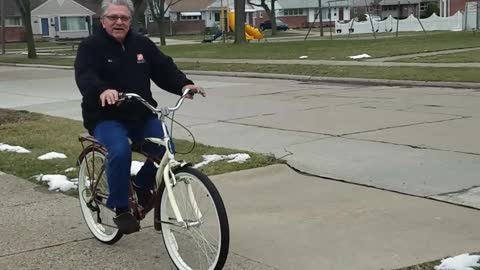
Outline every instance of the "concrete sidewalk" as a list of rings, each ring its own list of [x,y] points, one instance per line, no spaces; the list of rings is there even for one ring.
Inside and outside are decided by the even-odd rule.
[[[480,217],[478,211],[429,200],[298,174],[283,164],[268,167],[226,174],[212,177],[225,202],[230,221],[231,235],[230,254],[225,269],[281,270],[302,269],[307,270],[330,269],[356,269],[360,270],[393,269],[456,254],[478,250]],[[139,233],[126,236],[113,246],[104,245],[94,239],[83,222],[76,198],[53,192],[22,179],[3,174],[0,178],[2,185],[0,206],[0,238],[3,243],[0,247],[0,269],[173,269],[160,236],[151,226],[151,218],[147,218],[142,224],[143,228]]]

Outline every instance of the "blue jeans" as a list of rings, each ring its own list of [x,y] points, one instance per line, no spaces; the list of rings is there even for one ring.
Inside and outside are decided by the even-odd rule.
[[[128,193],[129,187],[128,183],[130,175],[132,152],[128,140],[129,137],[135,144],[141,142],[147,137],[163,138],[163,132],[160,120],[156,118],[153,118],[143,122],[122,122],[113,120],[109,120],[101,122],[95,127],[94,136],[108,151],[107,157],[106,170],[107,179],[110,193],[107,202],[107,207],[112,209],[117,208],[128,208]],[[143,188],[153,188],[156,171],[156,168],[152,161],[147,160],[137,175],[135,181],[136,185]],[[147,143],[141,148],[151,155],[161,157],[165,152],[165,147],[156,145],[151,143]]]

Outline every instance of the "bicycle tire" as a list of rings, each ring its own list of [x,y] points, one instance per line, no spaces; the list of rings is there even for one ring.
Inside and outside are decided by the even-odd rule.
[[[92,184],[97,187],[98,192],[100,192],[104,195],[105,199],[108,198],[108,184],[106,179],[105,166],[106,154],[104,150],[92,147],[86,151],[80,162],[78,177],[78,191],[80,207],[82,215],[87,226],[90,231],[97,240],[103,243],[111,245],[118,241],[124,235],[114,225],[113,223],[111,210],[107,210],[105,205],[99,205],[94,202],[92,207],[97,207],[99,212],[94,211],[88,206],[88,202],[92,196],[92,192],[90,188]],[[102,217],[102,222],[98,223],[98,216]],[[89,179],[92,174],[93,176],[93,182]],[[110,225],[104,222],[112,222]],[[103,211],[100,209],[106,209]]]
[[[170,223],[175,219],[168,199],[167,190],[163,180],[158,190],[159,198],[157,208],[160,220],[160,226],[166,249],[169,256],[177,269],[182,270],[200,269],[217,270],[222,269],[227,259],[229,247],[229,230],[228,219],[224,204],[218,191],[210,179],[205,175],[197,170],[190,167],[182,167],[173,171],[178,183],[172,188],[183,218],[198,224],[189,228],[180,228]],[[191,184],[192,190],[202,191],[206,194],[195,194],[195,201],[203,215],[200,221],[195,217],[195,221],[191,221],[195,211],[191,204],[185,200],[181,201],[179,195],[187,193],[186,184]],[[178,243],[191,238],[195,238],[195,235],[201,238],[207,242],[207,236],[212,238],[216,243],[199,243],[194,240],[194,244],[190,245],[183,243]],[[207,267],[199,267],[199,265],[193,263],[193,258],[200,258],[202,248],[207,249],[211,249],[215,248],[214,252],[205,251],[203,255],[206,255],[205,261],[201,258],[200,266],[205,262]],[[215,212],[211,213],[202,208],[204,200],[212,204]],[[209,261],[209,254],[205,253],[212,253],[213,260]],[[207,218],[210,222],[210,218],[215,221],[207,223]],[[214,239],[216,233],[219,239]],[[178,231],[178,236],[173,234]],[[196,249],[191,250],[196,244]],[[194,227],[205,229],[205,231]]]

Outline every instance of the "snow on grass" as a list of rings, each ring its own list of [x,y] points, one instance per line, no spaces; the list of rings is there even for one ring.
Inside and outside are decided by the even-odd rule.
[[[76,168],[74,167],[69,167],[71,168],[67,168],[65,171],[66,173],[76,171]]]
[[[130,173],[132,176],[137,175],[137,174],[141,168],[144,164],[144,162],[136,161],[132,161],[131,166]]]
[[[51,175],[44,175],[40,174],[42,175],[33,176],[35,177],[37,181],[46,182],[47,182],[49,187],[48,189],[51,191],[60,191],[64,192],[69,190],[72,189],[76,189],[77,187],[78,180],[77,178],[76,183],[72,181],[71,181],[64,175],[53,174]]]
[[[50,152],[48,153],[47,153],[38,157],[39,160],[45,160],[58,158],[62,158],[63,159],[68,157],[65,154],[61,153],[54,152]]]
[[[371,56],[367,54],[361,54],[359,55],[349,56],[349,58],[354,59],[370,58]]]
[[[434,267],[435,270],[475,270],[471,267],[479,267],[480,265],[478,262],[480,259],[480,255],[469,255],[467,252],[466,254],[462,254],[454,257],[450,257],[445,259],[442,259],[440,265]]]
[[[198,168],[200,167],[208,164],[214,162],[227,159],[229,163],[234,162],[242,163],[249,159],[251,157],[247,154],[243,153],[237,153],[239,154],[221,155],[216,154],[208,155],[202,155],[203,159],[203,161],[193,166],[194,168]]]
[[[21,153],[29,153],[32,152],[20,146],[12,146],[7,144],[1,143],[0,144],[0,151],[12,152]]]

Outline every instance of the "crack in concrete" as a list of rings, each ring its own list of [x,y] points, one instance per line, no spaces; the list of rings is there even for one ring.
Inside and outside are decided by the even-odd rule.
[[[93,239],[93,237],[89,237],[89,238],[80,239],[78,240],[74,240],[56,244],[49,245],[41,247],[25,250],[17,252],[4,254],[0,255],[0,258],[10,257],[13,256],[30,252],[46,249],[54,247],[62,246],[63,245],[73,243],[80,242],[88,240]]]
[[[306,131],[289,129],[279,128],[275,128],[266,126],[251,124],[239,123],[222,120],[219,121],[219,122],[237,125],[247,126],[251,127],[255,127],[267,129],[276,130],[287,131],[294,132],[311,134],[328,136],[333,137],[339,137],[339,135],[330,134],[324,133],[315,132],[311,131]]]
[[[377,186],[354,182],[347,180],[314,174],[303,171],[288,163],[286,165],[299,174],[308,176],[322,179],[332,181],[359,186],[368,188],[372,188],[378,190],[390,192],[402,195],[430,200],[443,203],[457,206],[470,209],[479,210],[480,212],[480,208],[472,206],[462,204],[449,201],[445,201],[431,196],[440,196],[438,195],[429,195],[425,196],[413,194],[386,188],[378,187]]]
[[[471,190],[475,188],[476,188],[480,187],[480,185],[475,185],[468,188],[466,188],[455,191],[448,192],[442,193],[437,194],[436,196],[446,196],[455,195],[459,195],[467,193]]]
[[[18,207],[31,205],[36,204],[47,202],[58,201],[58,200],[62,200],[65,198],[61,197],[63,198],[57,198],[48,200],[38,201],[31,202],[25,203],[23,203],[7,206],[4,207]]]
[[[417,123],[401,125],[386,127],[375,129],[370,130],[362,131],[347,133],[339,135],[341,137],[351,135],[361,134],[371,132],[379,131],[383,130],[396,128],[413,126],[426,124],[437,123],[445,122],[449,121],[462,119],[471,118],[471,116],[468,116],[464,117],[460,117],[447,119],[432,121],[426,121]]]

